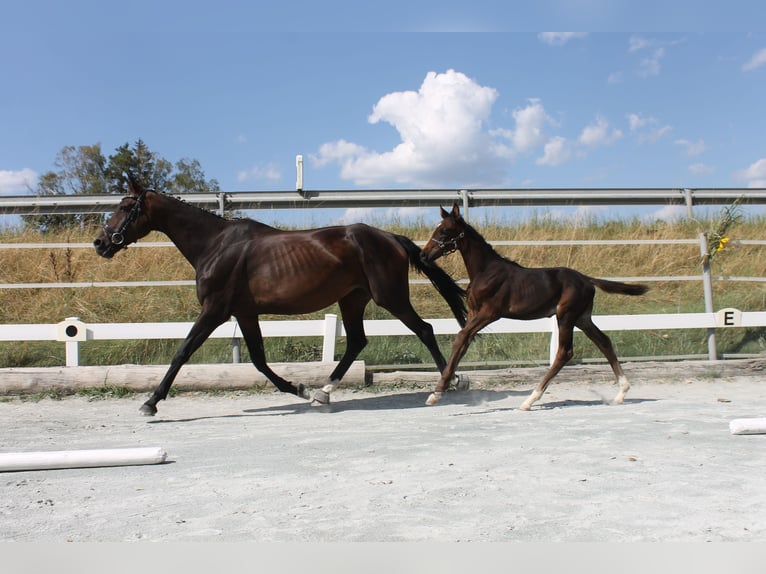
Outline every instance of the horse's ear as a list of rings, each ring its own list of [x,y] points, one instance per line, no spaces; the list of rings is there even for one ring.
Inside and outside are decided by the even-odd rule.
[[[442,219],[448,218],[449,214],[444,208],[440,206],[440,212]]]
[[[457,202],[456,201],[453,205],[451,214],[456,218],[459,218],[460,216],[459,206]]]
[[[126,170],[125,175],[127,180],[128,188],[129,193],[136,195],[140,195],[140,186],[137,180],[133,174],[127,171]]]

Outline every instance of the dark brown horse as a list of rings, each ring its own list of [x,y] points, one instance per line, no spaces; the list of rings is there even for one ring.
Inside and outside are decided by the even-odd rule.
[[[106,259],[154,230],[166,234],[195,269],[197,296],[202,308],[187,337],[172,359],[169,369],[156,389],[140,410],[147,415],[155,415],[157,402],[166,398],[173,381],[181,367],[218,326],[234,316],[237,320],[254,364],[279,390],[308,399],[310,394],[303,384],[296,386],[277,375],[267,366],[259,320],[261,314],[299,314],[313,312],[338,302],[347,336],[346,350],[324,386],[314,394],[314,402],[327,403],[334,384],[339,382],[366,344],[363,317],[365,307],[371,299],[403,322],[428,348],[440,372],[445,368],[446,362],[438,347],[431,325],[423,320],[412,307],[409,296],[408,269],[412,266],[427,276],[447,302],[461,326],[465,324],[464,292],[437,264],[421,261],[419,248],[408,238],[361,224],[338,226],[302,231],[283,231],[249,219],[227,220],[164,194],[141,188],[135,181],[131,181],[128,196],[122,200],[94,242],[97,253]]]
[[[469,311],[467,323],[458,334],[453,344],[451,355],[434,392],[428,399],[427,404],[434,404],[441,398],[458,365],[476,334],[489,324],[501,318],[529,320],[556,315],[559,333],[558,349],[552,365],[541,381],[520,408],[527,411],[543,394],[550,381],[573,356],[573,328],[578,327],[593,341],[609,362],[619,385],[619,392],[613,402],[617,404],[622,403],[630,386],[613,349],[611,341],[593,322],[591,316],[596,287],[608,292],[629,295],[641,295],[649,289],[644,285],[630,284],[589,277],[575,270],[563,267],[545,268],[526,268],[498,254],[473,227],[464,220],[456,203],[450,213],[440,208],[442,219],[421,254],[424,260],[431,262],[446,254],[459,251],[464,261],[470,282],[467,297]]]

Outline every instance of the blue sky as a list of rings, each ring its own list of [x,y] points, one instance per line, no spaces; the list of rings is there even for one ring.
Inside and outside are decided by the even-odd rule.
[[[565,29],[566,24],[605,30],[611,22],[618,28],[652,29],[646,23],[664,3],[645,2],[643,13],[617,12],[604,0],[545,2],[560,17],[546,20],[516,2],[487,2],[472,15],[443,2],[441,11],[413,8],[408,14],[361,2],[266,5],[262,2],[49,2],[9,0],[0,6],[0,195],[25,193],[39,175],[54,168],[55,155],[65,146],[101,144],[105,156],[138,138],[171,163],[183,158],[198,159],[208,178],[216,178],[224,191],[290,190],[295,186],[295,155],[304,155],[305,189],[516,187],[766,187],[766,32],[725,31],[732,26],[714,25],[715,32],[704,31],[695,18],[660,19],[671,31],[685,23],[692,31],[560,33],[517,30]],[[573,9],[575,4],[604,9],[588,20]],[[757,7],[743,16],[756,22],[764,11]]]

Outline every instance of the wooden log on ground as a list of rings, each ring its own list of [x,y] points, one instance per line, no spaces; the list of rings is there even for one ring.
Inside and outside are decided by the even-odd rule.
[[[116,387],[138,392],[151,391],[157,386],[168,369],[167,365],[117,365],[109,366],[52,367],[42,368],[0,368],[0,395],[18,395],[50,392],[73,393],[84,390]],[[174,388],[187,391],[202,390],[239,390],[275,388],[267,378],[251,364],[188,364],[183,366],[174,383]],[[314,388],[321,388],[334,367],[336,363],[307,362],[303,363],[275,363],[270,365],[275,372],[287,380]],[[365,384],[365,365],[363,361],[354,361],[341,383],[341,386],[361,386]]]

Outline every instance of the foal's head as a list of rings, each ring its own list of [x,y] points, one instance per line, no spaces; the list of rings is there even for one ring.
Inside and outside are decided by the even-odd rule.
[[[145,200],[148,190],[129,177],[129,195],[123,198],[93,242],[96,252],[102,257],[111,258],[120,250],[148,234],[151,230],[146,212]]]
[[[459,249],[461,240],[465,237],[466,224],[459,211],[459,207],[456,202],[449,213],[440,206],[440,211],[442,220],[433,232],[431,237],[421,252],[421,258],[427,261],[434,261],[440,257],[451,253]]]

